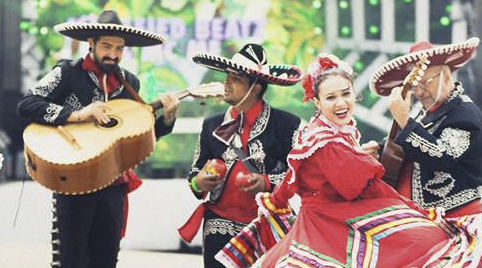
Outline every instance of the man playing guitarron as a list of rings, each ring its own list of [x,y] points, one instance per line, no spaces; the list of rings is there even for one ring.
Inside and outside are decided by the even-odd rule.
[[[139,80],[134,75],[118,65],[122,58],[124,46],[142,46],[158,45],[164,43],[164,38],[157,34],[122,25],[115,11],[103,11],[96,23],[65,23],[55,26],[56,30],[62,34],[81,41],[87,41],[90,46],[89,52],[84,59],[76,61],[62,60],[27,93],[18,104],[18,113],[23,117],[35,123],[54,125],[61,125],[71,122],[83,122],[95,120],[98,124],[109,123],[108,108],[104,102],[110,99],[123,98],[133,98],[124,85],[116,78],[115,73],[120,74],[135,91],[139,91]],[[114,182],[104,189],[88,194],[73,195],[53,194],[52,252],[53,256],[52,267],[73,268],[112,268],[116,266],[120,240],[124,230],[127,217],[127,193],[136,189],[142,183],[133,171],[129,170],[117,178]],[[179,106],[179,101],[171,95],[160,94],[160,100],[164,108],[164,115],[155,120],[155,137],[163,136],[171,132],[176,118],[175,114]]]
[[[469,60],[479,43],[479,38],[471,38],[464,42],[436,47],[427,42],[418,43],[411,48],[411,53],[397,58],[385,64],[375,73],[370,82],[370,88],[376,93],[382,96],[389,96],[389,108],[401,130],[393,141],[402,148],[405,156],[398,181],[394,186],[399,193],[410,198],[423,208],[440,207],[446,209],[446,217],[454,217],[478,213],[482,213],[482,114],[479,109],[464,92],[461,83],[453,81],[452,72],[464,65]],[[405,99],[401,96],[402,87],[398,87],[416,63],[423,58],[428,59],[428,67],[419,81],[413,84],[413,92],[409,91]],[[424,108],[415,118],[409,118],[410,102],[412,93]]]

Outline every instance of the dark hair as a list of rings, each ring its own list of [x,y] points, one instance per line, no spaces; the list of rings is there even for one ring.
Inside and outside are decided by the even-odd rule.
[[[354,79],[355,77],[355,73],[351,74],[344,70],[340,68],[333,67],[325,70],[320,73],[314,80],[313,86],[313,90],[315,94],[315,96],[317,99],[319,94],[318,89],[319,85],[324,81],[330,77],[333,76],[339,75],[351,82],[353,84]]]
[[[101,37],[102,36],[98,35],[93,37],[92,36],[94,47],[95,45],[99,40]],[[89,47],[89,52],[92,52],[93,50],[93,48],[91,47]]]
[[[249,86],[250,86],[256,81],[256,85],[257,84],[261,86],[261,90],[258,95],[259,99],[263,98],[264,95],[267,89],[268,85],[268,84],[266,81],[259,78],[256,80],[256,78],[258,77],[251,76],[247,76],[249,81]]]

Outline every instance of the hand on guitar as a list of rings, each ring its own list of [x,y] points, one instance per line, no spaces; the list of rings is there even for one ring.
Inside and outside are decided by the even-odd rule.
[[[206,168],[209,167],[211,160],[208,160],[201,171],[194,177],[195,183],[199,189],[200,190],[204,192],[208,192],[213,190],[218,184],[220,184],[223,179],[218,175],[214,174],[210,174],[206,172]]]
[[[175,121],[176,117],[176,113],[179,107],[180,103],[179,99],[174,96],[175,95],[169,94],[162,94],[162,93],[158,95],[159,100],[164,108],[164,122],[166,125],[170,125]]]
[[[363,144],[360,146],[362,150],[366,153],[371,155],[376,159],[378,160],[379,159],[379,155],[378,151],[380,148],[379,144],[376,141],[372,140],[368,142]]]
[[[84,122],[94,120],[100,124],[107,124],[110,120],[106,112],[111,109],[102,102],[94,102],[78,111],[74,111],[68,119],[68,122]]]
[[[391,92],[389,99],[389,108],[395,120],[402,130],[405,127],[408,121],[410,111],[412,91],[408,91],[405,100],[402,96],[402,87],[395,87]]]

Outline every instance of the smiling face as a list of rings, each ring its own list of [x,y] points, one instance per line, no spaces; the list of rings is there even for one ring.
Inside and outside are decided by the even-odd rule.
[[[123,55],[124,46],[125,42],[123,38],[118,37],[114,36],[100,36],[96,41],[92,38],[88,39],[89,44],[92,48],[93,59],[96,63],[101,71],[105,73],[110,73],[114,71],[118,68],[118,64],[121,60]]]
[[[347,125],[350,121],[352,119],[356,97],[354,91],[352,81],[341,75],[335,74],[329,76],[318,85],[318,98],[313,100],[315,105],[328,120],[340,126]]]

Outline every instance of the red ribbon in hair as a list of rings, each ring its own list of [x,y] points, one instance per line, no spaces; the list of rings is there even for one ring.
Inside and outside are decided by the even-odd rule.
[[[302,81],[302,86],[305,92],[304,97],[302,101],[305,102],[315,97],[314,87],[313,86],[315,78],[325,70],[334,67],[338,67],[338,64],[328,57],[321,57],[319,56],[317,61],[312,62],[309,66],[307,74],[304,77]]]

